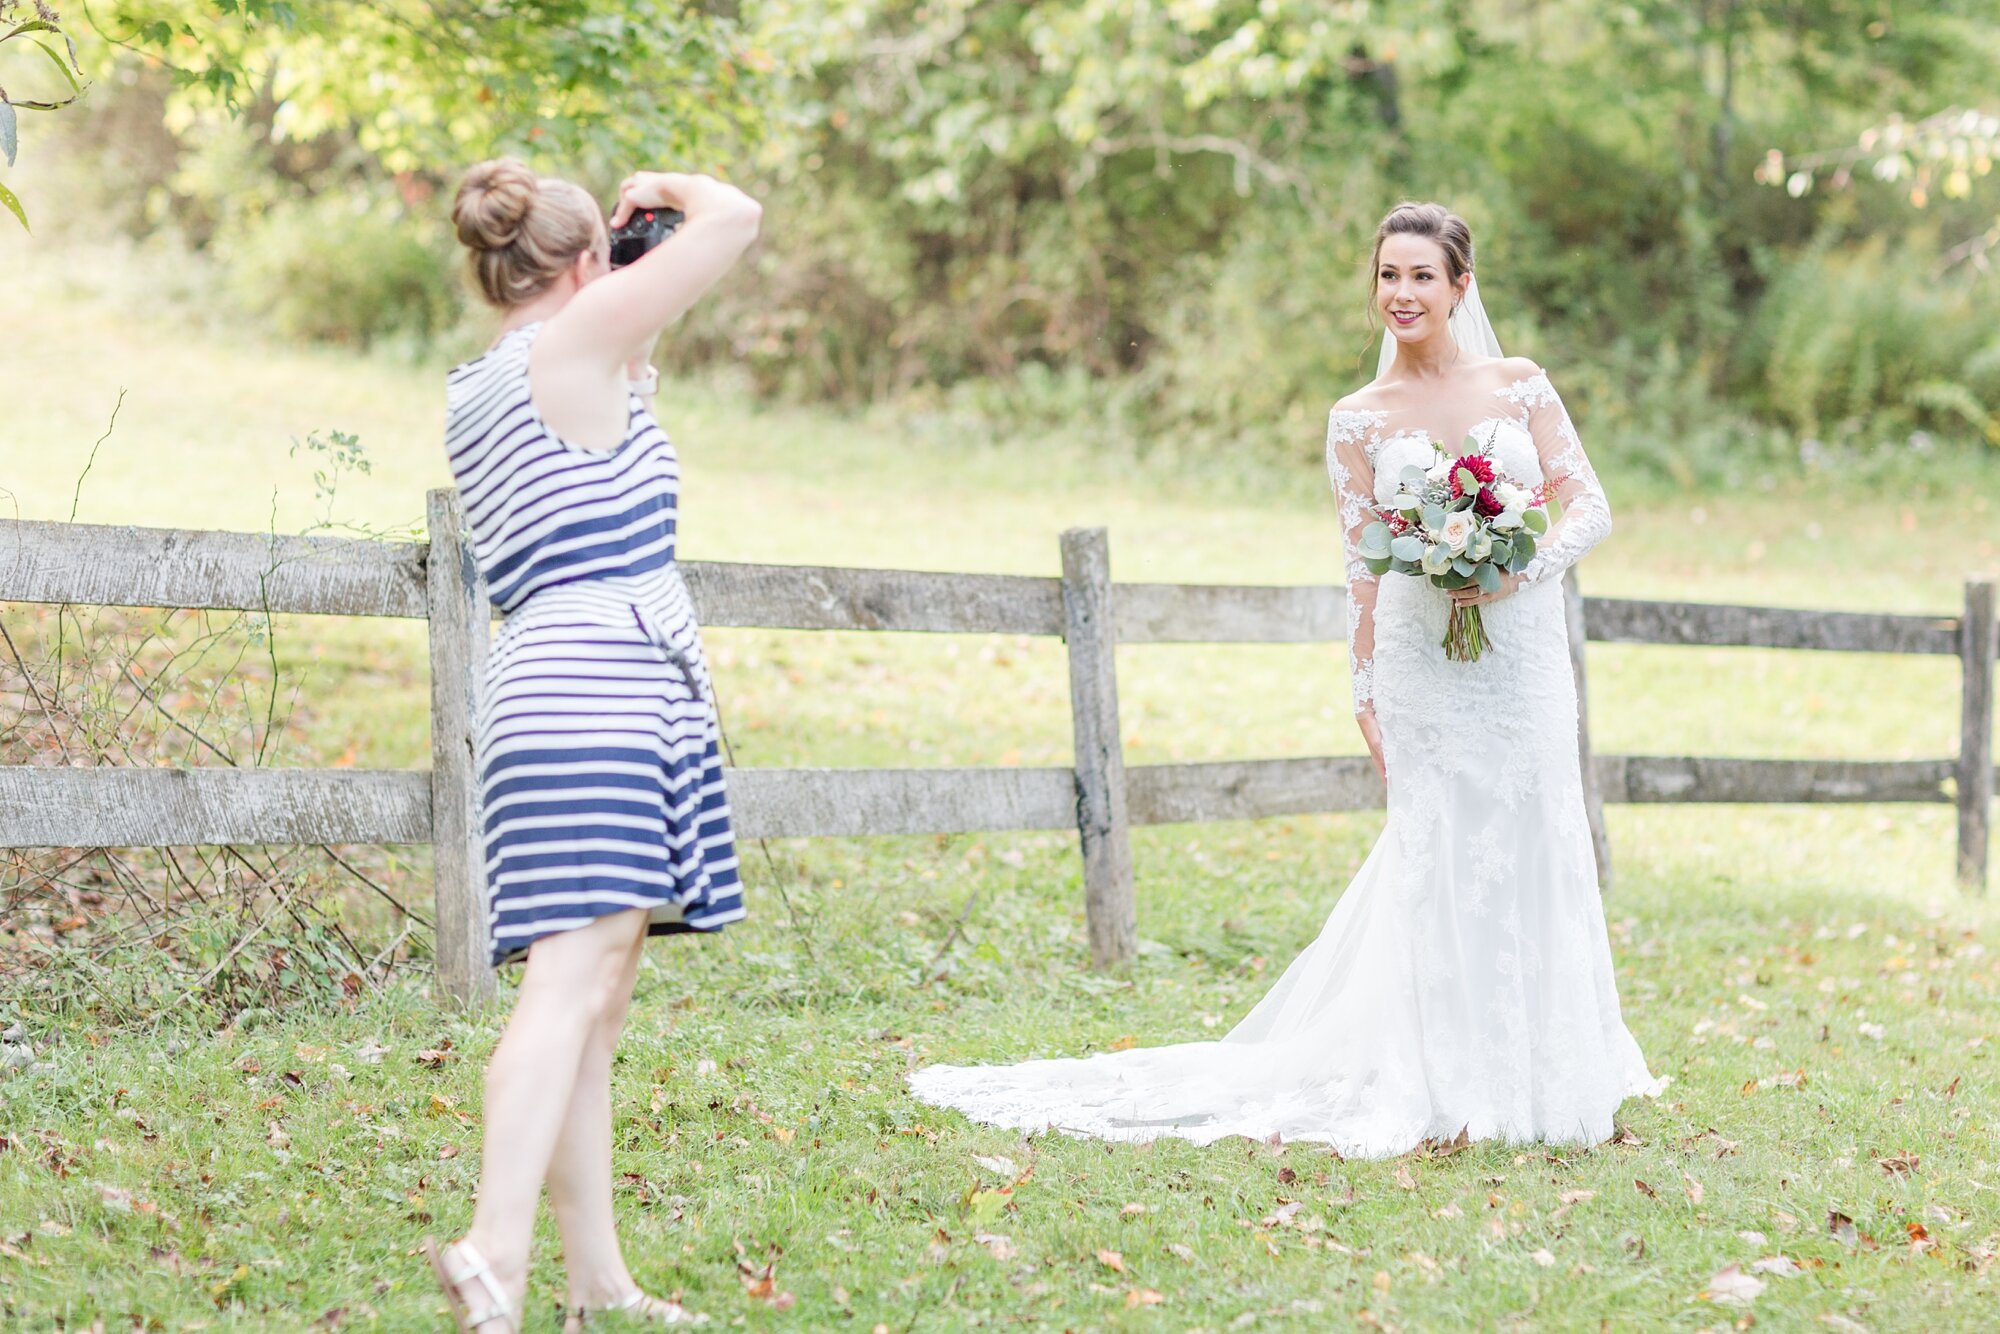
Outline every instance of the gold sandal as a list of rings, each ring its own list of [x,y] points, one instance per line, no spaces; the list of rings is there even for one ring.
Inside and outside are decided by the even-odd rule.
[[[440,1249],[432,1238],[424,1237],[422,1249],[446,1297],[461,1334],[475,1334],[481,1326],[496,1320],[502,1321],[510,1334],[520,1334],[521,1328],[519,1317],[488,1263],[468,1240],[461,1240]],[[477,1279],[486,1290],[486,1305],[476,1309],[461,1295],[460,1288]]]
[[[563,1307],[563,1334],[579,1334],[591,1325],[597,1317],[607,1315],[625,1316],[640,1323],[658,1325],[692,1325],[708,1323],[708,1315],[690,1312],[677,1301],[658,1299],[636,1289],[626,1299],[613,1305],[596,1307]]]

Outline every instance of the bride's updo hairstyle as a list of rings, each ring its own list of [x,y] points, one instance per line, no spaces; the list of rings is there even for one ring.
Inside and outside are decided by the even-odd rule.
[[[1435,241],[1444,253],[1449,278],[1455,287],[1473,270],[1474,246],[1470,230],[1466,222],[1439,203],[1405,201],[1391,208],[1377,228],[1368,276],[1367,308],[1370,328],[1375,326],[1375,292],[1377,287],[1382,245],[1392,235],[1414,235]]]
[[[468,171],[457,192],[452,215],[458,239],[469,248],[473,274],[486,301],[504,310],[537,297],[583,253],[605,242],[605,223],[593,199],[581,186],[558,178],[539,176],[519,158],[503,157],[480,162]]]

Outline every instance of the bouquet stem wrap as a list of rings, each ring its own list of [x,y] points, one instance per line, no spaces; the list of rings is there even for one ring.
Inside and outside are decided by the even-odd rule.
[[[1485,630],[1481,606],[1462,606],[1453,605],[1442,644],[1448,660],[1456,662],[1476,662],[1492,643]]]

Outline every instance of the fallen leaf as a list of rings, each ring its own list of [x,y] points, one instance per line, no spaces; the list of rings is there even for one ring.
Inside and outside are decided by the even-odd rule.
[[[975,1242],[986,1247],[991,1257],[999,1262],[1013,1259],[1017,1253],[1009,1237],[1003,1235],[981,1232],[974,1235]]]
[[[1100,1249],[1095,1252],[1095,1258],[1106,1267],[1116,1272],[1123,1273],[1127,1272],[1123,1257],[1119,1252],[1107,1249]]]
[[[1635,1179],[1634,1184],[1636,1189],[1643,1195],[1650,1199],[1657,1199],[1658,1193],[1656,1189],[1641,1179]]]
[[[291,1143],[290,1137],[279,1120],[271,1120],[268,1124],[266,1142],[272,1147],[281,1149],[288,1148]]]
[[[1195,1253],[1192,1248],[1182,1243],[1169,1243],[1164,1248],[1167,1252],[1186,1262],[1192,1263],[1195,1259]]]
[[[1760,1258],[1750,1265],[1751,1272],[1772,1275],[1778,1277],[1792,1277],[1804,1272],[1800,1265],[1788,1257],[1779,1255]]]
[[[380,1064],[383,1056],[389,1053],[393,1049],[376,1043],[371,1040],[356,1049],[356,1057],[363,1062],[369,1064]]]
[[[1539,1248],[1530,1254],[1529,1258],[1542,1267],[1552,1266],[1555,1262],[1555,1258],[1552,1253],[1545,1248]]]
[[[1391,1276],[1385,1271],[1377,1271],[1372,1280],[1372,1286],[1379,1293],[1386,1294],[1391,1290]]]
[[[1683,1172],[1685,1193],[1690,1203],[1695,1206],[1701,1206],[1705,1193],[1702,1184],[1687,1174]]]
[[[421,1050],[414,1058],[417,1063],[426,1068],[435,1069],[440,1068],[448,1062],[456,1059],[451,1038],[442,1040],[436,1048]]]
[[[1019,1176],[1019,1170],[1014,1161],[1007,1157],[995,1155],[991,1156],[974,1154],[971,1159],[977,1166],[1002,1178],[1011,1179]]]
[[[1407,1191],[1413,1191],[1417,1189],[1417,1184],[1406,1165],[1399,1163],[1395,1169],[1393,1177],[1394,1183],[1398,1188]]]
[[[1906,1178],[1914,1174],[1920,1163],[1920,1155],[1906,1149],[1875,1161],[1889,1176]]]
[[[1851,1217],[1839,1211],[1830,1209],[1827,1214],[1827,1226],[1829,1234],[1844,1245],[1852,1247],[1858,1244],[1858,1232]]]
[[[133,1198],[130,1192],[115,1186],[101,1184],[97,1187],[101,1203],[108,1208],[120,1211],[130,1211],[133,1207]]]
[[[1142,1203],[1135,1202],[1124,1205],[1119,1212],[1122,1218],[1130,1218],[1145,1215],[1148,1211],[1147,1206]]]
[[[1154,1306],[1162,1304],[1165,1300],[1163,1295],[1154,1289],[1130,1289],[1125,1296],[1125,1305],[1129,1310],[1144,1306]]]
[[[1731,1264],[1712,1276],[1700,1296],[1705,1299],[1725,1304],[1750,1305],[1766,1287],[1762,1280],[1743,1272],[1738,1265]]]
[[[1580,1189],[1560,1192],[1558,1198],[1561,1205],[1573,1205],[1594,1198],[1597,1193],[1593,1190]]]

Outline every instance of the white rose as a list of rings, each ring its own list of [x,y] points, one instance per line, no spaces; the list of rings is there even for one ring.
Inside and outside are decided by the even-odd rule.
[[[1526,509],[1531,498],[1528,492],[1512,482],[1503,481],[1496,484],[1492,489],[1496,497],[1504,508],[1518,512]]]
[[[1447,518],[1438,537],[1455,556],[1463,554],[1475,529],[1475,518],[1469,510],[1453,511]]]

